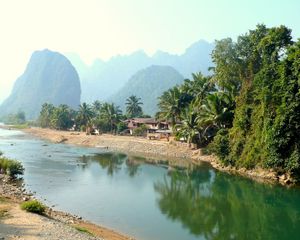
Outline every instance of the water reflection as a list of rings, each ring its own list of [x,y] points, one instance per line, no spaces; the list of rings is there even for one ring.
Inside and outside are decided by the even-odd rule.
[[[91,163],[98,163],[101,167],[102,169],[106,169],[107,171],[107,175],[112,176],[118,172],[124,167],[126,168],[126,173],[127,171],[128,176],[133,177],[138,173],[140,165],[142,164],[144,159],[140,158],[141,157],[127,156],[126,154],[118,153],[113,153],[107,152],[109,153],[105,153],[90,155],[84,155],[79,158],[80,163],[84,163],[79,165],[83,168],[83,169],[88,168]]]
[[[163,181],[158,181],[154,184],[154,188],[158,195],[158,205],[162,213],[174,221],[180,221],[185,228],[188,228],[191,233],[198,236],[203,235],[207,239],[297,239],[300,231],[300,211],[299,204],[300,200],[297,188],[287,194],[288,190],[280,187],[254,183],[249,180],[231,176],[223,173],[214,173],[206,169],[201,168],[190,171],[179,171],[171,173],[169,177],[165,177]]]

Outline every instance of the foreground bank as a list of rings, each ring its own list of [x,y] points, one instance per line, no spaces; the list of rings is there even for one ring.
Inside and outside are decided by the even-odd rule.
[[[128,136],[120,136],[105,134],[99,136],[95,135],[87,135],[82,132],[58,131],[57,130],[41,128],[28,128],[23,130],[25,132],[40,138],[56,143],[64,143],[98,148],[102,148],[113,151],[123,152],[129,155],[139,155],[148,157],[147,161],[153,163],[162,163],[174,167],[190,167],[193,165],[198,165],[204,162],[210,163],[215,169],[234,174],[238,174],[255,180],[256,181],[271,183],[279,183],[283,185],[293,185],[297,182],[288,174],[281,174],[272,169],[265,169],[258,167],[252,169],[238,168],[222,165],[216,156],[203,154],[201,149],[193,149],[188,146],[188,144],[172,140],[168,141],[164,140],[150,140],[145,138]]]
[[[27,201],[34,198],[31,193],[26,193],[22,186],[22,181],[13,180],[2,174],[0,174],[0,239],[24,239],[28,240],[37,239],[67,239],[71,240],[76,239],[81,240],[97,240],[101,239],[112,240],[127,240],[132,239],[114,231],[91,223],[83,220],[80,217],[54,210],[48,207],[47,207],[44,216],[23,211],[20,207],[20,203],[26,200]]]

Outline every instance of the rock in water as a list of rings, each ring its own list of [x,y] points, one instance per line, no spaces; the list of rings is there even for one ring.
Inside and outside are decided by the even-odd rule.
[[[24,73],[16,80],[11,94],[3,103],[0,107],[0,113],[2,117],[9,114],[14,114],[21,110],[24,111],[27,119],[36,119],[40,112],[42,104],[46,102],[51,103],[55,105],[66,104],[73,108],[77,108],[80,103],[81,90],[79,77],[75,69],[68,59],[60,53],[47,50],[37,51],[33,53]]]

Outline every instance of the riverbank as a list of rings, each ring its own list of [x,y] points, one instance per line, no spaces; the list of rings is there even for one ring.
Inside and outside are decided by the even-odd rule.
[[[82,132],[59,131],[50,129],[36,128],[28,128],[21,131],[23,131],[37,137],[56,143],[64,143],[89,147],[102,148],[113,151],[117,151],[126,153],[130,155],[139,155],[149,157],[146,161],[150,163],[161,163],[175,167],[190,167],[193,165],[199,165],[205,162],[211,164],[214,169],[228,173],[241,175],[245,177],[250,178],[256,181],[267,183],[279,183],[283,185],[295,185],[295,180],[288,174],[280,174],[272,169],[255,168],[255,169],[238,168],[227,166],[223,166],[215,156],[202,154],[202,149],[191,149],[188,144],[175,141],[171,139],[170,141],[162,140],[150,140],[142,137],[124,136],[119,136],[107,134],[98,135],[87,135]]]
[[[87,135],[82,132],[58,131],[57,130],[38,128],[28,128],[21,131],[23,131],[37,137],[56,143],[64,143],[89,147],[100,148],[110,151],[122,152],[129,155],[144,156],[149,158],[148,160],[152,162],[163,163],[172,166],[188,167],[188,165],[192,164],[191,159],[194,159],[195,162],[211,162],[213,157],[211,156],[199,156],[199,150],[194,150],[188,147],[187,143],[183,143],[172,140],[168,141],[164,139],[162,140],[150,140],[142,137],[124,136],[106,134],[98,135]]]
[[[26,193],[21,181],[10,180],[7,176],[0,174],[0,239],[18,239],[33,240],[37,239],[48,240],[52,239],[87,240],[132,240],[132,238],[122,235],[114,231],[91,223],[83,220],[79,217],[66,213],[54,210],[48,207],[46,208],[45,215],[42,216],[24,211],[20,209],[20,203],[34,198],[32,194]]]

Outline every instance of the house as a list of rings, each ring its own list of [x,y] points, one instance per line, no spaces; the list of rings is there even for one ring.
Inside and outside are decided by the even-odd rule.
[[[171,133],[170,127],[170,123],[166,121],[158,121],[154,118],[131,118],[133,119],[128,119],[125,121],[127,124],[127,126],[131,135],[133,134],[134,129],[135,129],[143,125],[145,125],[148,130],[147,131],[147,136],[149,139],[153,138],[157,139],[167,135],[168,137]]]
[[[131,135],[133,134],[133,130],[143,125],[144,125],[148,128],[146,129],[159,129],[158,126],[159,122],[157,121],[153,118],[130,118],[132,119],[128,119],[125,121],[127,124],[127,126],[129,130]]]

